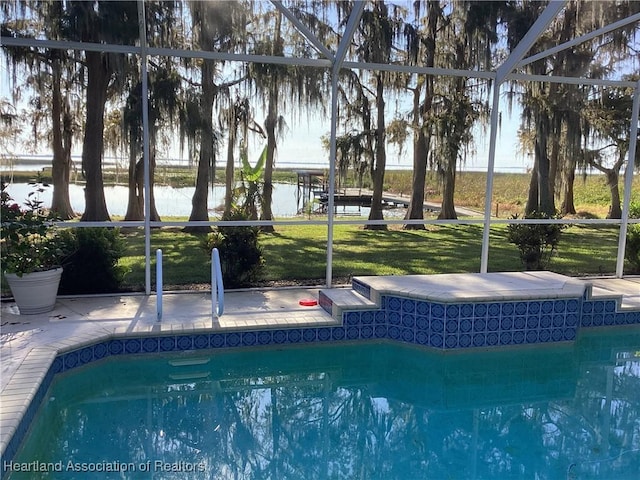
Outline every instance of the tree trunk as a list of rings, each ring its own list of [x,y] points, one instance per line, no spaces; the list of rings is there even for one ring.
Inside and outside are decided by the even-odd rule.
[[[443,180],[443,197],[441,205],[441,210],[438,216],[438,219],[457,219],[457,214],[455,210],[454,200],[455,186],[456,170],[455,166],[456,166],[455,162],[447,162],[444,171],[442,172]]]
[[[149,127],[150,142],[149,165],[149,193],[150,215],[150,221],[161,221],[161,219],[156,208],[154,191],[156,164],[156,147],[155,149],[157,130],[155,127],[155,121]],[[142,189],[143,195],[143,202],[144,200],[144,188]]]
[[[268,115],[265,123],[267,138],[267,155],[264,172],[264,181],[262,199],[261,220],[273,220],[272,207],[273,184],[272,182],[276,144],[276,136],[275,132],[277,124],[278,85],[273,84],[269,90],[269,96]],[[260,227],[263,232],[271,233],[274,232],[273,226],[265,226]]]
[[[609,187],[611,194],[611,203],[608,215],[607,216],[608,219],[621,219],[622,215],[620,194],[618,176],[619,178],[619,171],[623,162],[618,161],[613,168],[604,170],[607,180],[607,184]]]
[[[563,189],[563,199],[560,213],[563,215],[575,214],[576,212],[574,201],[575,164],[575,161],[569,161],[566,165],[564,174]]]
[[[419,87],[414,94],[414,126],[416,130],[414,137],[413,170],[411,200],[405,218],[410,219],[424,219],[425,190],[427,165],[430,148],[431,132],[426,130],[428,126],[428,118],[431,113],[433,101],[434,79],[433,75],[425,75],[425,93],[423,105],[419,105],[419,95],[420,91]],[[435,51],[438,20],[441,13],[439,0],[430,0],[427,4],[428,25],[427,36],[423,41],[425,48],[425,66],[433,67],[435,63]],[[424,224],[405,224],[404,229],[425,230]]]
[[[382,199],[384,183],[384,177],[386,165],[386,156],[385,139],[386,135],[384,110],[385,106],[384,95],[384,84],[382,72],[376,75],[376,98],[377,118],[376,133],[375,156],[375,165],[373,171],[373,184],[372,201],[368,220],[383,220]],[[387,225],[367,225],[363,228],[370,230],[387,230]]]
[[[549,160],[549,196],[555,200],[555,192],[557,173],[559,169],[560,144],[561,128],[561,122],[554,120],[554,127],[550,133],[551,144]]]
[[[107,94],[107,88],[113,71],[110,65],[108,55],[97,52],[86,51],[87,76],[86,119],[82,158],[82,170],[86,181],[85,192],[85,210],[80,221],[110,221],[105,198],[102,171],[103,138],[104,122],[104,112]]]
[[[404,219],[424,219],[425,186],[426,182],[427,158],[428,147],[426,138],[422,128],[418,128],[418,132],[415,134],[414,141],[413,165],[412,189],[410,202]],[[405,224],[404,228],[410,230],[425,230],[424,224]]]
[[[189,221],[208,221],[208,197],[209,177],[210,169],[215,167],[215,159],[213,129],[212,119],[213,105],[215,94],[215,86],[213,80],[215,67],[212,60],[203,60],[202,69],[202,93],[200,101],[200,112],[204,126],[201,132],[201,141],[198,164],[195,189],[192,199],[192,208]],[[211,230],[207,225],[203,227],[185,227],[184,231],[191,232],[207,232]]]
[[[529,214],[535,211],[550,216],[555,215],[555,206],[554,199],[550,185],[550,163],[548,151],[547,139],[549,135],[549,118],[547,112],[540,112],[536,119],[536,135],[534,151],[535,153],[535,165],[527,204],[525,210],[525,214]]]
[[[213,154],[211,145],[206,146],[203,140],[201,147],[199,156],[195,190],[192,199],[192,209],[188,221],[208,221],[208,197],[209,175],[209,162]],[[198,227],[185,227],[184,231],[193,233],[198,232],[207,232],[211,230],[208,226]]]
[[[279,87],[277,75],[269,82],[268,105],[268,113],[265,123],[267,138],[267,155],[264,173],[264,182],[261,203],[261,220],[273,220],[272,207],[273,184],[272,181],[275,162],[277,115],[279,96]],[[281,35],[282,17],[282,13],[278,10],[275,22],[273,38],[273,54],[282,54],[282,39]],[[275,230],[273,226],[262,226],[261,231],[269,233],[273,233]]]
[[[622,213],[620,203],[620,196],[618,182],[618,175],[616,171],[610,168],[606,173],[607,183],[610,189],[611,195],[611,203],[608,215],[607,216],[608,219],[621,219]]]
[[[233,119],[230,123],[230,127],[227,150],[227,159],[225,173],[225,194],[224,215],[227,216],[231,213],[233,198],[234,168],[234,151],[237,133],[236,131],[237,127],[235,119],[235,114],[234,112]]]
[[[537,124],[536,147],[535,145],[536,155],[539,159],[538,168],[538,190],[539,194],[538,207],[537,211],[544,214],[551,216],[555,215],[555,208],[554,199],[550,185],[550,160],[548,154],[547,140],[549,132],[549,119],[547,114],[543,113],[539,118]]]
[[[534,165],[531,172],[530,184],[529,185],[527,202],[525,206],[525,216],[537,210],[538,206],[538,159],[534,155]]]
[[[137,161],[137,156],[140,150],[139,145],[133,133],[129,137],[129,157],[128,180],[128,202],[124,220],[127,221],[143,221],[144,209],[141,199],[141,192],[140,188],[143,175],[143,162],[142,158]]]
[[[52,64],[52,147],[53,153],[52,172],[53,188],[51,210],[56,212],[59,217],[66,220],[75,217],[70,201],[69,186],[71,163],[70,150],[65,149],[65,144],[71,144],[71,139],[65,141],[65,137],[72,137],[71,123],[66,122],[68,114],[67,110],[64,106],[61,90],[61,70],[60,59],[55,59]]]

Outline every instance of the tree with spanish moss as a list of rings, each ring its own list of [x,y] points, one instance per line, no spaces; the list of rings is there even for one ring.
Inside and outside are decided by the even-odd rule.
[[[82,172],[85,179],[85,210],[80,221],[106,221],[110,220],[105,198],[102,165],[104,149],[104,122],[105,106],[110,93],[120,90],[118,86],[127,70],[126,64],[130,59],[124,54],[112,52],[85,50],[83,64],[86,77],[85,96],[86,112],[85,127],[82,150]],[[66,4],[64,34],[66,39],[92,43],[116,43],[133,44],[139,36],[137,3],[132,1],[112,2],[99,2],[71,1]]]
[[[413,163],[411,199],[404,219],[424,219],[425,188],[428,163],[431,148],[433,127],[432,122],[435,80],[434,75],[418,75],[414,86],[409,88],[412,92],[413,99],[411,117],[413,133]],[[431,67],[435,66],[436,41],[441,24],[444,19],[440,0],[429,0],[425,2],[416,2],[416,9],[417,25],[407,24],[405,31],[407,47],[407,59],[410,63]],[[406,224],[403,228],[421,230],[425,228],[423,224]],[[424,4],[425,16],[421,18],[421,10]],[[425,25],[424,29],[419,25]]]
[[[69,185],[72,166],[71,152],[83,109],[82,102],[76,101],[78,91],[81,87],[76,80],[79,68],[67,51],[55,49],[41,49],[30,47],[3,46],[3,50],[9,59],[13,73],[11,78],[17,81],[16,70],[23,68],[28,74],[23,85],[14,84],[12,90],[13,100],[20,101],[20,93],[28,86],[34,95],[27,103],[31,111],[27,116],[31,120],[33,148],[37,148],[44,135],[50,143],[52,154],[51,172],[53,184],[51,209],[62,219],[71,219],[76,215],[72,208],[69,193]],[[12,2],[3,2],[3,22],[1,28],[4,35],[18,37],[36,38],[41,28],[49,39],[62,40],[65,15],[63,2],[37,2],[20,4]]]
[[[198,143],[197,154],[198,158],[195,189],[192,199],[192,208],[188,221],[208,221],[208,197],[209,185],[215,178],[216,160],[221,139],[221,132],[215,128],[213,120],[214,105],[219,95],[230,95],[230,87],[242,81],[242,75],[237,79],[216,83],[221,77],[222,62],[204,58],[199,63],[200,83],[199,88],[192,87],[187,93],[187,98],[183,120],[183,128],[192,144]],[[218,51],[233,52],[242,42],[246,32],[247,10],[244,2],[212,2],[190,1],[189,5],[196,34],[194,41],[203,51]],[[185,230],[190,232],[209,231],[209,227],[186,227]]]
[[[363,125],[363,133],[367,134],[366,144],[373,160],[369,166],[372,180],[372,199],[368,221],[384,220],[382,199],[387,158],[386,149],[386,103],[385,96],[392,90],[400,90],[398,79],[393,73],[374,69],[371,73],[362,73],[360,78],[355,78],[355,72],[347,74],[353,78],[350,83],[355,89],[355,103],[363,106],[361,114]],[[399,7],[383,1],[369,3],[364,9],[359,27],[354,34],[353,47],[354,54],[363,62],[386,64],[394,62],[396,58],[395,42],[401,39],[406,11]],[[339,13],[348,17],[353,7],[352,2],[339,3]],[[386,224],[367,224],[364,229],[386,230]]]
[[[436,83],[431,118],[433,148],[431,157],[433,166],[437,172],[442,183],[443,195],[438,219],[457,219],[454,203],[457,164],[464,161],[473,143],[473,127],[479,119],[488,117],[488,82],[460,75],[442,75]],[[494,60],[493,49],[498,39],[496,31],[505,7],[504,2],[453,2],[451,11],[447,14],[436,53],[437,57],[436,65],[446,68],[454,68],[459,70],[490,69]]]
[[[587,104],[582,113],[586,123],[585,128],[590,139],[589,146],[584,152],[585,158],[589,166],[604,174],[611,196],[611,201],[607,218],[618,219],[622,218],[621,199],[619,185],[619,174],[627,159],[630,143],[630,127],[633,88],[602,88],[594,88],[594,96]],[[635,165],[625,168],[637,168],[640,164],[640,133],[636,142]],[[638,75],[624,77],[631,81],[637,81]]]
[[[281,141],[289,127],[286,123],[284,115],[287,112],[298,114],[290,105],[295,105],[304,111],[307,118],[319,112],[323,112],[328,84],[326,72],[322,69],[297,65],[288,65],[254,62],[249,67],[248,90],[262,100],[262,107],[266,112],[266,118],[264,122],[264,131],[266,135],[266,156],[260,220],[273,220],[272,206],[273,188],[273,174],[275,166],[277,145]],[[256,29],[253,33],[256,38],[252,50],[253,54],[281,57],[285,54],[303,58],[312,56],[313,52],[307,48],[306,41],[297,30],[288,28],[284,23],[282,9],[277,8],[265,10],[254,23]],[[305,17],[319,36],[326,31],[322,23],[310,13]],[[274,227],[266,225],[261,227],[264,232],[274,232]],[[289,40],[288,46],[294,50],[285,52],[285,39]]]

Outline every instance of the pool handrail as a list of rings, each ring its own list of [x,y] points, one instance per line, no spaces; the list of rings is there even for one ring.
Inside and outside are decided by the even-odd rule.
[[[162,308],[163,296],[163,282],[162,259],[162,250],[157,248],[156,253],[156,303],[157,321],[161,321],[163,312]]]
[[[213,248],[211,255],[211,267],[212,289],[211,296],[212,294],[212,315],[216,317],[222,316],[224,312],[224,288],[222,276],[220,257],[219,252],[217,248]]]

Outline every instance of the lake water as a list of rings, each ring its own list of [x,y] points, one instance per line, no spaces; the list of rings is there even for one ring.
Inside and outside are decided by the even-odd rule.
[[[191,212],[191,200],[196,187],[184,187],[176,188],[169,186],[155,186],[154,191],[157,211],[161,217],[188,217]],[[272,210],[275,217],[292,217],[296,215],[298,210],[297,193],[297,186],[292,184],[275,184],[274,189]],[[128,197],[128,188],[124,186],[109,186],[104,189],[109,215],[124,216],[126,212]],[[217,185],[209,189],[208,208],[212,216],[219,215],[220,207],[224,206],[225,186]],[[84,186],[71,184],[70,189],[70,198],[73,210],[81,214],[85,209]],[[33,191],[33,187],[27,184],[17,183],[9,185],[7,191],[15,201],[21,204],[26,200],[28,194]],[[41,194],[41,198],[45,206],[51,205],[52,187]]]
[[[188,217],[191,212],[191,200],[196,187],[182,187],[160,186],[156,185],[154,189],[156,208],[162,220],[166,217]],[[302,206],[302,201],[298,202],[298,190],[297,185],[279,183],[274,185],[272,208],[273,215],[278,218],[296,217]],[[119,185],[117,186],[105,186],[104,191],[109,214],[115,216],[124,216],[126,212],[128,199],[128,187]],[[221,215],[224,204],[225,189],[224,185],[216,185],[209,188],[208,207],[210,214],[210,219],[214,220]],[[71,184],[69,190],[72,207],[76,213],[80,214],[85,210],[84,185]],[[22,183],[11,183],[7,189],[9,195],[18,203],[22,205],[33,188],[30,184]],[[340,206],[337,211],[337,215],[355,215],[365,217],[369,215],[370,209],[366,207]],[[41,199],[46,207],[51,206],[52,186],[41,193]],[[385,213],[385,217],[400,217],[404,216],[405,209],[391,209]]]

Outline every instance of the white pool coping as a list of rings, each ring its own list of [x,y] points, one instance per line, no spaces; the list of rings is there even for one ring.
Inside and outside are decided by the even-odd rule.
[[[377,302],[380,295],[393,293],[415,299],[436,301],[445,303],[466,301],[473,302],[519,300],[572,297],[581,296],[589,286],[584,281],[547,271],[536,272],[500,272],[479,274],[451,274],[427,275],[359,277],[353,278],[370,286],[377,293],[371,300]]]

